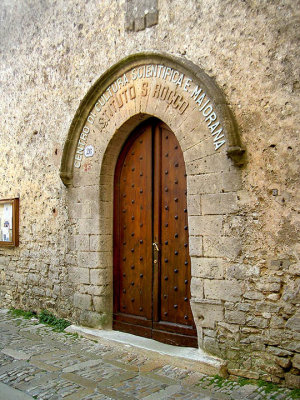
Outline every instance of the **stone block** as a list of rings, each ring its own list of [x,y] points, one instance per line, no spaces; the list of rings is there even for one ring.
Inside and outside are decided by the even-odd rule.
[[[285,320],[281,317],[276,315],[272,317],[270,323],[270,327],[273,328],[284,328],[285,326]]]
[[[300,313],[298,312],[297,314],[287,320],[286,324],[286,328],[287,328],[293,331],[300,332]]]
[[[106,314],[101,314],[96,312],[90,311],[80,312],[79,322],[84,326],[101,329],[105,328],[109,326],[111,322],[109,316]]]
[[[232,375],[240,376],[244,377],[248,379],[259,379],[260,377],[259,373],[257,372],[247,370],[239,369],[228,369],[228,372]]]
[[[113,205],[112,201],[108,202],[100,201],[99,208],[99,212],[101,216],[101,217],[106,218],[111,218],[113,214]],[[92,203],[92,208],[97,207],[97,204]]]
[[[203,298],[203,280],[199,278],[192,277],[191,279],[191,283],[190,287],[191,295],[192,297]]]
[[[112,269],[108,271],[107,269],[103,269],[97,268],[99,269],[94,269],[90,270],[90,283],[94,285],[106,285],[112,282]]]
[[[113,187],[114,186],[106,184],[108,185],[100,185],[100,200],[105,202],[112,201],[113,195]]]
[[[99,219],[95,218],[97,219],[79,219],[78,222],[78,230],[79,234],[83,235],[96,234],[100,234],[101,232],[100,226]]]
[[[157,24],[158,24],[158,11],[156,10],[157,11],[148,12],[150,13],[146,14],[146,28],[151,27]]]
[[[91,186],[95,186],[95,185],[99,180],[99,174],[98,172],[88,171],[84,171],[84,173],[82,170],[77,173],[78,174],[74,174],[73,181],[73,185],[74,187]]]
[[[88,186],[84,186],[79,188],[79,198],[81,202],[86,202],[86,200],[87,198],[89,202],[98,202],[99,200],[99,185],[97,184],[98,185]],[[83,217],[84,219],[84,215],[85,209],[89,208],[87,207],[83,207],[82,212],[83,210]],[[95,209],[93,209],[92,212],[93,215],[95,215]]]
[[[276,356],[283,357],[291,356],[292,354],[292,352],[286,350],[279,347],[269,346],[268,347],[268,351]]]
[[[100,231],[102,235],[112,234],[113,226],[113,219],[111,218],[101,218],[99,222],[100,227]]]
[[[241,311],[226,311],[225,314],[225,320],[226,322],[235,324],[244,325],[246,321],[246,313],[245,313]]]
[[[269,323],[267,319],[259,317],[253,316],[248,316],[246,322],[247,326],[256,327],[262,329],[266,328],[267,327]]]
[[[145,21],[145,17],[143,16],[139,17],[136,17],[134,21],[134,30],[137,32],[145,29],[146,26]]]
[[[300,354],[295,354],[292,360],[292,364],[294,368],[296,368],[300,370]]]
[[[99,253],[100,259],[100,267],[105,268],[112,268],[113,262],[113,253],[110,251],[106,252],[101,252]]]
[[[89,295],[85,294],[75,293],[74,296],[74,307],[76,307],[82,310],[91,310],[91,309],[92,301],[91,303],[92,297]]]
[[[222,279],[224,275],[225,264],[224,260],[219,258],[191,257],[191,274],[196,277],[203,278],[218,279]]]
[[[208,157],[202,157],[188,163],[187,168],[190,174],[194,175],[201,174],[213,173],[217,173],[221,170],[223,170],[227,167],[228,169],[232,164],[231,160],[225,154],[219,153],[215,153],[217,154],[212,154]],[[197,135],[195,139],[197,141]]]
[[[269,294],[267,296],[266,295],[267,299],[274,301],[278,301],[280,299],[281,295],[277,293],[273,293]]]
[[[203,252],[204,256],[209,257],[225,257],[230,259],[234,259],[240,254],[241,250],[241,239],[233,237],[215,236],[204,236],[203,239]]]
[[[99,258],[100,253],[98,252],[78,252],[78,263],[79,267],[86,268],[95,268],[99,267],[100,263],[100,256]]]
[[[200,236],[198,235],[204,236],[204,235],[208,236],[210,235],[217,236],[221,235],[223,217],[219,215],[210,215],[206,216],[189,216],[188,220],[189,224],[189,231],[191,235]]]
[[[265,312],[278,313],[280,309],[280,307],[278,304],[270,302],[264,301],[260,302],[257,302],[255,307],[256,311],[260,312],[261,313]]]
[[[207,352],[217,356],[220,355],[220,350],[218,342],[216,339],[206,336],[203,340],[203,347]]]
[[[227,192],[233,192],[239,190],[241,187],[241,180],[240,176],[238,172],[233,170],[232,172],[221,172],[217,174],[212,173],[192,176],[188,176],[187,186],[189,194],[211,194]]]
[[[204,297],[206,298],[222,300],[236,302],[240,300],[242,292],[241,288],[241,284],[239,281],[227,280],[210,280],[204,279]]]
[[[69,270],[69,278],[72,283],[79,284],[83,283],[84,284],[89,284],[90,282],[89,273],[89,269],[85,268],[74,267],[70,267]]]
[[[201,213],[201,208],[200,195],[188,195],[187,199],[187,203],[189,216],[196,215],[200,215]]]
[[[90,235],[89,240],[89,245],[90,251],[99,251],[103,252],[112,251],[112,244],[113,238],[112,240],[112,235]]]
[[[203,254],[203,240],[202,236],[189,236],[189,250],[190,256],[202,256]]]
[[[235,324],[230,324],[226,322],[219,322],[217,326],[225,329],[232,334],[237,334],[239,331],[239,326]]]
[[[261,300],[265,297],[264,296],[261,292],[255,291],[249,291],[245,292],[243,296],[245,299],[254,300]]]
[[[77,235],[74,237],[75,243],[75,249],[78,251],[89,251],[89,235]]]
[[[282,357],[276,357],[275,360],[276,364],[278,364],[281,368],[286,369],[290,368],[292,364],[290,359]]]
[[[246,279],[250,277],[258,277],[260,274],[260,269],[258,266],[254,266],[243,264],[234,264],[232,265],[231,265],[227,268],[226,273],[227,278],[232,279],[242,280]]]
[[[202,213],[206,215],[213,214],[228,214],[238,212],[237,195],[238,194],[229,192],[229,193],[204,194],[201,197]]]
[[[216,323],[224,320],[224,307],[222,304],[218,304],[210,303],[206,301],[201,302],[201,300],[195,302],[191,300],[191,306],[193,313],[194,318],[196,325],[202,328],[208,328],[215,329]]]
[[[300,375],[295,375],[291,373],[287,373],[286,375],[285,373],[285,381],[287,386],[291,388],[300,388]]]
[[[268,260],[267,265],[268,269],[272,270],[276,270],[276,271],[284,269],[285,270],[287,270],[289,267],[291,263],[291,260],[287,258],[288,259],[279,259],[273,260],[275,259]]]
[[[281,284],[279,283],[274,283],[262,282],[258,282],[257,281],[256,286],[259,291],[266,292],[279,292],[281,288]]]
[[[112,310],[112,307],[111,300],[109,297],[105,296],[94,296],[93,298],[93,302],[94,308],[96,312],[109,314]]]

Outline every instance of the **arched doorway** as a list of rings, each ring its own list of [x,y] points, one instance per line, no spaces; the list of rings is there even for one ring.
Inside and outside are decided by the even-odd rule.
[[[167,125],[156,119],[151,119],[134,130],[126,142],[119,156],[116,167],[114,181],[114,303],[113,328],[119,330],[151,338],[174,345],[197,347],[197,334],[190,305],[190,281],[191,277],[188,238],[188,230],[186,174],[182,151],[176,137]]]

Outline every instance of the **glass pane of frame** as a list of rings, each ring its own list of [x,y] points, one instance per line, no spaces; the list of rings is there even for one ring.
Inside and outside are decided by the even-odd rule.
[[[0,200],[0,247],[12,247],[18,245],[18,207],[19,203],[18,199],[9,199],[5,200]]]

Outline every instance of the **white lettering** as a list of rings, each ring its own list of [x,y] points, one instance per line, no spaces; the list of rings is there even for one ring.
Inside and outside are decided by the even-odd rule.
[[[218,150],[225,142],[225,140],[221,140],[223,141],[215,142],[214,144],[215,146],[215,150]]]
[[[181,86],[183,81],[184,75],[185,74],[181,74],[179,78],[176,83],[176,85]]]
[[[144,77],[145,75],[145,66],[143,66],[139,68],[138,71],[138,78],[140,79]]]
[[[123,79],[119,78],[117,80],[118,89],[120,89],[123,84],[122,80]]]
[[[201,111],[205,108],[203,107],[207,107],[205,106],[210,102],[209,98],[204,105],[199,109]]]
[[[217,117],[215,112],[212,112],[205,120],[206,122],[209,121],[208,124],[209,127],[211,123],[216,120]]]
[[[224,137],[224,134],[222,134],[223,129],[221,127],[220,129],[212,134],[212,136],[215,136],[214,140],[215,142],[219,140],[220,138]]]
[[[164,74],[163,79],[165,79],[166,81],[167,76],[171,76],[171,68],[169,67],[167,67]]]
[[[202,111],[204,112],[202,112],[205,117],[206,117],[211,113],[213,109],[211,105],[209,105]],[[208,109],[208,113],[207,111]]]
[[[89,115],[87,119],[88,122],[92,124],[94,123],[94,117],[91,115]]]
[[[157,71],[157,65],[152,65],[152,76],[155,77],[156,77]]]
[[[166,67],[162,66],[164,65],[159,65],[158,68],[158,73],[157,77],[159,78],[161,73],[161,70]]]
[[[99,99],[95,104],[95,108],[97,112],[100,112],[102,108],[101,105],[100,103],[99,105]]]
[[[206,95],[204,92],[203,94],[198,97],[196,101],[196,102],[200,107],[201,105],[203,100]],[[200,90],[202,90],[201,88]]]
[[[107,91],[108,91],[110,96],[109,97],[109,98],[113,96],[112,95],[110,87],[108,87]]]
[[[118,90],[117,84],[115,81],[111,86],[114,93],[116,93]]]
[[[193,91],[191,95],[192,99],[194,96],[195,101],[196,99],[200,94],[202,91],[202,89],[197,86],[196,86]]]
[[[134,68],[131,73],[132,79],[132,80],[136,80],[137,78],[136,69]]]
[[[151,65],[147,65],[146,70],[146,78],[150,78],[152,75],[152,67]]]
[[[124,72],[123,78],[123,82],[124,86],[129,82],[127,77],[125,73]]]
[[[175,82],[176,84],[177,80],[175,77],[176,74],[178,77],[179,73],[177,70],[173,70],[171,80],[174,84]]]
[[[214,125],[209,126],[210,131],[213,133],[214,131],[219,125],[220,124],[219,121],[213,124]]]
[[[188,92],[189,90],[188,88],[192,85],[189,83],[193,80],[189,78],[186,78],[186,80],[183,88],[184,90],[184,91]]]

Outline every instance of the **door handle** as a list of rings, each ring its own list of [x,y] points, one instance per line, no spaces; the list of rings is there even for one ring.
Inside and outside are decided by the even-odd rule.
[[[159,251],[159,247],[158,247],[157,243],[154,242],[153,245],[156,251],[158,252]]]
[[[154,253],[154,258],[153,262],[154,264],[158,264],[158,258],[159,258],[158,256],[159,248],[157,244],[157,243],[154,242],[153,244],[154,248],[156,251],[155,255]]]

